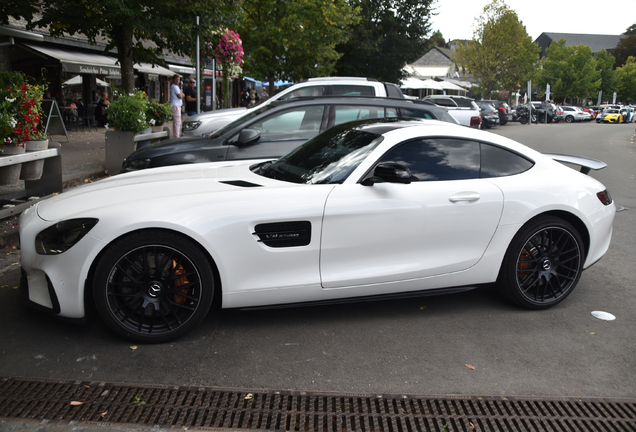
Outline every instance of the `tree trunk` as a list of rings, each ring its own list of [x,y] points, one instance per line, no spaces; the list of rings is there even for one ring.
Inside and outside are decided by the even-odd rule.
[[[125,24],[123,25],[114,27],[112,31],[113,38],[118,50],[118,60],[120,65],[122,78],[122,90],[128,93],[132,93],[135,87],[135,83],[133,50],[133,28]]]
[[[275,92],[275,87],[274,83],[275,81],[275,77],[272,75],[268,77],[269,85],[269,92],[270,97],[274,96]]]

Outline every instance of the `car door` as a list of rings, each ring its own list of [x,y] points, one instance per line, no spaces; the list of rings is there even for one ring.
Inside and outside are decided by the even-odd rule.
[[[294,149],[309,139],[319,134],[323,129],[323,123],[326,125],[325,106],[321,104],[299,105],[277,111],[246,124],[243,129],[257,129],[260,133],[260,138],[252,144],[238,144],[238,139],[240,132],[238,132],[227,141],[228,148],[227,160],[271,158],[279,157]]]
[[[413,176],[411,184],[377,183],[372,186],[357,184],[345,184],[335,187],[326,202],[321,249],[321,277],[323,288],[339,288],[401,281],[428,277],[466,270],[478,262],[486,249],[498,225],[503,207],[503,195],[500,189],[485,179],[479,178],[480,166],[480,148],[477,142],[452,139],[428,139],[410,141],[399,146],[381,158],[380,162],[397,162],[409,167]]]

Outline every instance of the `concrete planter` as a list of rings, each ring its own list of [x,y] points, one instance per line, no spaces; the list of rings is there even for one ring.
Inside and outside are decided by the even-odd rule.
[[[36,160],[38,161],[27,162],[22,164],[20,179],[30,181],[39,180],[42,176],[45,160]],[[31,140],[26,142],[25,148],[26,152],[33,152],[47,149],[49,145],[49,139],[44,139],[42,140]]]
[[[0,167],[0,185],[16,186],[19,183],[22,164],[14,164]],[[25,147],[10,145],[4,145],[0,154],[0,157],[5,158],[11,158],[12,156],[25,153]]]

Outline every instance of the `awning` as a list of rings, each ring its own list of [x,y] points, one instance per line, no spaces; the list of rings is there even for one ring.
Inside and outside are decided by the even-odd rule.
[[[47,47],[25,44],[29,48],[40,53],[58,60],[61,62],[63,71],[73,73],[94,74],[98,75],[121,76],[120,67],[117,63],[117,58],[95,53],[86,53],[59,48]],[[142,73],[171,76],[175,73],[161,66],[142,62],[133,64],[134,69]]]
[[[76,51],[72,51],[58,48],[46,47],[24,44],[29,48],[45,55],[56,59],[61,62],[63,71],[73,73],[81,73],[103,75],[113,75],[117,76],[121,75],[120,68],[116,63],[116,58],[94,53],[85,53]]]
[[[83,78],[80,74],[62,83],[62,86],[67,86],[78,85],[83,83]],[[111,85],[110,84],[98,78],[96,78],[96,82],[97,86],[105,87],[109,87]]]
[[[140,72],[149,74],[153,74],[165,76],[173,76],[174,72],[170,70],[159,65],[154,65],[147,63],[135,63],[133,68]]]
[[[442,90],[440,83],[431,79],[420,80],[420,79],[410,77],[401,81],[402,85],[400,87],[403,89],[425,89],[438,90]]]
[[[5,35],[11,37],[15,37],[35,41],[43,41],[43,35],[30,32],[15,28],[3,26],[0,26],[0,35]]]
[[[170,71],[171,69],[173,76],[175,72],[181,74],[190,74],[192,75],[196,73],[196,72],[195,68],[191,67],[184,66],[178,65],[168,64]]]

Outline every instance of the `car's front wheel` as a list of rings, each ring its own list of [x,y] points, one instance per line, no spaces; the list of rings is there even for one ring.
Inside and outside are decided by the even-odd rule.
[[[567,123],[573,123],[574,121],[574,117],[570,115],[565,118],[567,119],[565,119]]]
[[[543,216],[530,221],[516,235],[508,248],[501,267],[497,283],[499,288],[506,296],[519,305],[532,309],[543,309],[553,306],[567,297],[575,287],[581,275],[584,261],[584,252],[581,237],[574,227],[562,219],[550,216]]]
[[[214,277],[209,261],[199,245],[187,238],[175,233],[155,230],[150,230],[128,234],[109,245],[98,261],[92,282],[93,294],[98,312],[107,325],[116,333],[135,342],[146,343],[162,343],[181,337],[200,323],[206,315],[212,303],[214,284]]]

